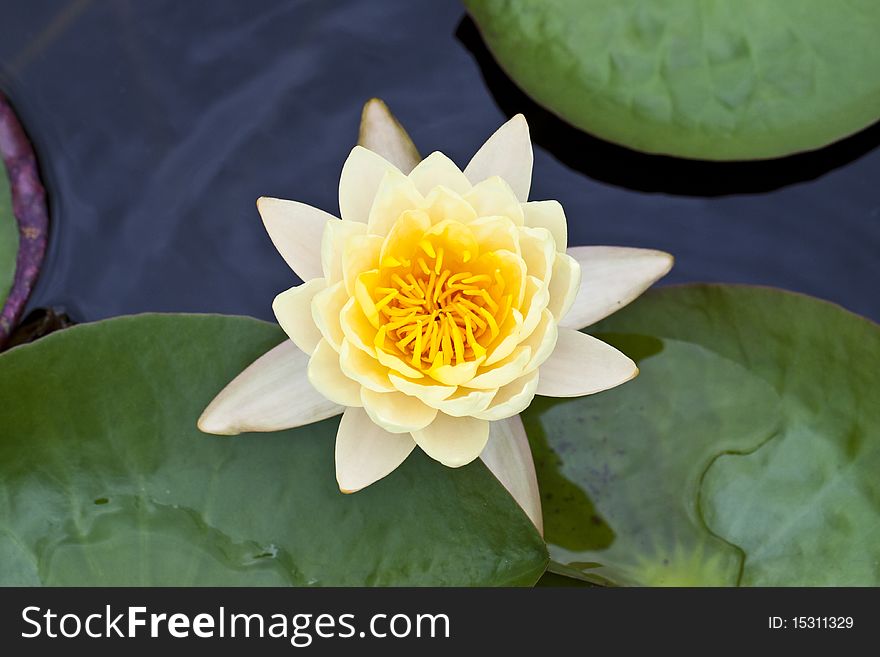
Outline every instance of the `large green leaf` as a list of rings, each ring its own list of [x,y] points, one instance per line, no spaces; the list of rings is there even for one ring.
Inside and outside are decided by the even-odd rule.
[[[516,0],[464,0],[491,50],[505,71],[534,99],[577,127],[614,142],[643,151],[717,160],[768,158],[820,147],[869,125],[880,117],[880,4],[874,0],[826,1],[822,0]]]
[[[11,195],[9,181],[2,163],[0,161],[0,308],[1,310],[11,290],[15,273],[18,247],[19,242],[18,227],[12,208]]]
[[[546,548],[530,522],[481,462],[453,471],[416,452],[393,474],[358,494],[341,495],[334,480],[333,449],[337,420],[276,434],[221,437],[200,434],[194,423],[207,402],[237,372],[284,337],[277,327],[251,319],[214,316],[142,315],[75,327],[0,355],[0,584],[262,585],[506,585],[535,583],[547,564]]]
[[[766,289],[723,286],[696,286],[656,290],[597,326],[596,332],[637,359],[642,373],[635,381],[595,397],[561,401],[541,400],[523,415],[535,450],[545,509],[546,535],[556,571],[582,578],[628,584],[880,585],[880,404],[880,327],[828,303],[798,295]]]

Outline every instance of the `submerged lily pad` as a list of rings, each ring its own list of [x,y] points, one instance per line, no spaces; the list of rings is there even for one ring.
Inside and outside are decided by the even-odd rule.
[[[799,295],[766,289],[724,286],[694,286],[654,291],[595,327],[595,332],[637,359],[642,373],[634,382],[594,397],[562,401],[541,400],[523,415],[536,456],[545,512],[545,530],[556,572],[587,579],[623,584],[748,585],[880,585],[880,428],[880,407],[875,402],[880,392],[880,327],[830,304]]]
[[[770,158],[821,147],[868,126],[880,117],[880,3],[869,0],[830,3],[825,0],[792,0],[772,3],[765,0],[665,0],[659,3],[636,0],[464,0],[499,64],[531,97],[572,124],[604,139],[643,151],[700,159],[723,160]]]
[[[0,310],[3,306],[12,287],[14,279],[19,240],[18,233],[18,226],[12,210],[11,192],[7,175],[2,163],[0,163]]]
[[[337,419],[286,432],[229,438],[204,435],[196,429],[196,419],[211,397],[242,368],[285,337],[278,327],[251,319],[216,316],[142,315],[77,326],[7,352],[0,360],[0,585],[533,585],[547,566],[547,550],[528,518],[480,461],[458,470],[447,469],[417,451],[391,476],[354,495],[341,495],[335,482],[333,458]]]

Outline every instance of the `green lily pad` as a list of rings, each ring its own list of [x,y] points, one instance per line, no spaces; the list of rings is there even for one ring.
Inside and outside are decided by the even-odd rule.
[[[337,419],[290,431],[232,438],[201,434],[195,421],[207,403],[238,371],[285,337],[278,327],[251,319],[216,316],[142,315],[77,326],[0,355],[0,585],[532,585],[548,564],[546,548],[529,520],[481,462],[453,471],[416,452],[391,476],[354,495],[342,495],[336,486],[333,457]]]
[[[13,212],[9,181],[2,163],[0,163],[0,308],[1,310],[11,290],[15,275],[17,254],[19,242],[18,225]]]
[[[535,100],[575,126],[613,142],[639,150],[699,159],[726,160],[770,158],[821,147],[866,127],[880,118],[880,3],[869,0],[830,3],[825,0],[665,0],[656,3],[637,0],[464,0],[491,51],[505,71]]]
[[[523,414],[537,460],[553,572],[589,580],[621,584],[726,585],[880,585],[880,423],[880,405],[875,404],[880,388],[880,327],[826,302],[776,290],[727,286],[696,286],[655,290],[594,328],[596,333],[637,359],[642,373],[634,382],[594,397],[560,401],[542,400]]]

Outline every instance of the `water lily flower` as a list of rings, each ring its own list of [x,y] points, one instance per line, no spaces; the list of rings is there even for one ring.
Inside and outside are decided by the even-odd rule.
[[[481,457],[539,525],[540,511],[531,456],[518,414],[538,395],[569,397],[592,394],[621,384],[638,375],[636,363],[616,349],[578,330],[623,307],[669,270],[672,257],[658,251],[609,247],[568,247],[566,216],[557,201],[528,201],[533,159],[526,119],[518,114],[488,139],[463,170],[438,151],[417,163],[414,148],[381,104],[372,103],[365,110],[361,143],[379,142],[374,151],[358,144],[344,162],[339,185],[340,218],[299,202],[265,197],[256,203],[268,232],[279,253],[304,282],[276,296],[274,314],[290,339],[260,358],[222,391],[198,420],[202,431],[219,434],[287,429],[341,414],[335,449],[337,479],[342,492],[354,492],[391,473],[417,446],[445,466],[460,467]]]

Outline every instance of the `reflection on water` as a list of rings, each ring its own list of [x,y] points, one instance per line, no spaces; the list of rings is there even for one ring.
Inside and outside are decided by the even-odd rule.
[[[764,169],[710,168],[632,154],[563,128],[533,104],[500,90],[504,85],[487,71],[489,89],[479,67],[491,65],[460,26],[465,11],[457,0],[424,3],[303,0],[268,0],[258,3],[217,0],[206,13],[202,4],[169,0],[60,3],[38,0],[4,5],[0,30],[0,87],[8,92],[35,142],[51,197],[53,242],[30,307],[62,307],[78,322],[147,310],[245,313],[270,320],[272,297],[296,282],[265,234],[253,203],[260,194],[294,198],[330,211],[337,209],[336,182],[344,159],[355,140],[360,109],[367,98],[381,95],[405,124],[423,153],[442,148],[462,165],[509,111],[526,110],[538,142],[532,197],[560,199],[570,221],[570,244],[612,244],[661,248],[678,258],[668,282],[717,281],[776,285],[833,300],[857,312],[880,319],[880,297],[873,289],[880,273],[880,209],[875,182],[880,174],[880,154],[875,150],[855,160],[877,136],[861,136],[838,151],[826,149],[786,173]],[[669,195],[768,189],[785,185],[768,193],[714,197]]]

